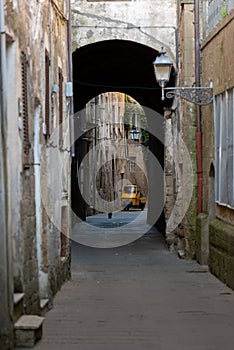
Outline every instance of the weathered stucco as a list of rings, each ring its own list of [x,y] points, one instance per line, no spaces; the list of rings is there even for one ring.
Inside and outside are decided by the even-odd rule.
[[[64,280],[69,277],[69,266],[70,262],[69,249],[69,239],[66,243],[66,254],[61,257],[61,240],[59,228],[55,229],[53,224],[43,208],[42,191],[43,186],[48,187],[53,182],[60,197],[60,223],[62,214],[66,225],[63,229],[69,237],[69,214],[67,208],[70,197],[70,163],[69,150],[64,151],[68,144],[63,143],[64,148],[57,148],[58,158],[64,166],[57,170],[56,177],[51,172],[49,163],[46,177],[42,177],[41,168],[43,149],[47,147],[49,142],[45,134],[45,94],[49,97],[49,114],[51,134],[60,123],[59,105],[62,109],[63,119],[67,119],[70,100],[65,97],[65,83],[68,79],[67,13],[65,0],[47,1],[20,0],[16,1],[5,0],[4,6],[6,41],[6,74],[7,79],[6,88],[6,107],[5,140],[7,167],[6,181],[7,187],[7,228],[11,245],[8,254],[11,259],[7,267],[14,289],[10,296],[13,310],[13,293],[24,293],[23,308],[23,313],[40,315],[40,299],[45,298],[52,300],[52,296],[57,292]],[[49,90],[45,92],[45,52],[47,48],[50,57],[49,74]],[[58,69],[61,69],[63,74],[62,97],[62,102],[59,102],[58,90],[59,80]],[[27,162],[25,155],[25,146],[26,142],[28,147]],[[1,344],[0,348],[9,349],[8,345]],[[62,136],[64,141],[67,130],[63,130]],[[1,276],[0,284],[4,283],[4,276]],[[26,140],[26,132],[29,138]]]
[[[72,47],[73,51],[82,46],[105,40],[128,40],[148,46],[160,51],[161,47],[164,46],[174,62],[176,61],[176,43],[177,39],[176,22],[176,5],[177,1],[173,0],[167,1],[167,6],[160,0],[145,1],[139,0],[132,2],[93,2],[72,0],[72,28],[73,32]]]
[[[214,191],[215,177],[215,170],[216,168],[214,150],[214,110],[212,105],[203,108],[202,115],[203,141],[203,176],[204,180],[203,191],[203,210],[208,216],[208,221],[209,225],[203,233],[209,237],[209,265],[211,270],[215,275],[234,289],[233,278],[233,262],[234,258],[233,243],[233,228],[234,220],[233,209],[215,203]],[[204,83],[209,81],[209,78],[213,83],[214,96],[228,89],[233,87],[234,83],[234,67],[233,54],[234,38],[233,34],[234,30],[234,9],[210,32],[208,37],[202,42],[202,79]]]

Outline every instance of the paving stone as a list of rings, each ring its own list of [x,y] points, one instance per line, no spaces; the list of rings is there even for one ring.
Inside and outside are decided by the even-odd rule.
[[[55,298],[53,309],[47,313],[44,325],[42,340],[34,346],[36,350],[163,350],[219,350],[223,348],[227,350],[233,350],[234,338],[234,292],[217,279],[204,267],[193,261],[178,258],[177,254],[169,251],[162,235],[152,229],[150,233],[138,240],[122,247],[107,249],[90,248],[73,242],[72,253],[72,280],[65,284]],[[134,215],[129,212],[125,215]]]

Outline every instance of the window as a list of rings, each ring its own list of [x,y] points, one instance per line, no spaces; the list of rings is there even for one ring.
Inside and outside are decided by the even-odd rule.
[[[63,130],[62,126],[63,120],[63,76],[61,68],[59,68],[58,72],[59,90],[59,146],[62,147],[63,143]]]
[[[50,60],[48,51],[46,49],[45,54],[45,116],[46,134],[46,140],[48,140],[50,136],[50,78]]]
[[[216,201],[220,204],[228,206],[234,208],[234,163],[233,159],[234,155],[234,125],[233,121],[234,117],[234,88],[232,88],[219,95],[215,96],[215,108],[214,112],[215,120],[215,160],[216,168],[215,191],[215,195]]]
[[[23,161],[24,167],[28,167],[29,165],[29,149],[30,145],[29,140],[29,135],[28,104],[28,73],[27,69],[28,67],[27,56],[26,54],[23,50],[21,53],[21,76],[22,96],[22,110],[23,142]]]
[[[67,212],[67,207],[63,206],[61,208],[61,224],[60,241],[60,254],[61,258],[63,258],[67,256],[67,252],[68,240],[66,234],[67,231],[68,233],[68,229]]]
[[[124,187],[124,191],[122,192],[129,194],[136,194],[137,192],[137,188],[138,187],[129,185]]]
[[[136,163],[135,162],[136,158],[135,157],[131,157],[132,159],[130,161],[130,172],[135,172],[136,170]]]

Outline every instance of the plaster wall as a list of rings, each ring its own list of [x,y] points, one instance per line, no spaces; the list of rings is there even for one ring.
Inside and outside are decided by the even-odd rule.
[[[73,32],[72,47],[73,51],[82,46],[105,40],[127,40],[139,43],[154,48],[159,51],[163,45],[173,61],[176,62],[176,44],[177,40],[176,21],[176,0],[168,0],[166,3],[159,0],[143,1],[144,0],[130,1],[98,2],[72,0],[72,28]]]
[[[172,110],[165,111],[166,125],[166,156],[165,160],[166,182],[166,197],[165,212],[168,224],[167,225],[166,238],[171,250],[179,250],[188,257],[194,257],[196,241],[195,232],[196,204],[196,124],[196,117],[194,105],[180,98],[175,98]],[[181,1],[179,12],[179,25],[178,29],[179,43],[179,62],[178,86],[192,86],[195,80],[194,37],[194,5],[192,1]],[[189,162],[185,161],[186,152],[189,157]],[[187,163],[191,163],[191,167]]]
[[[204,170],[203,203],[204,212],[208,214],[209,218],[209,226],[206,233],[209,237],[209,266],[212,272],[221,280],[232,288],[234,288],[233,275],[234,263],[233,236],[234,214],[233,209],[215,203],[215,197],[210,195],[213,190],[214,193],[215,171],[214,142],[214,113],[213,106],[206,106],[202,112],[202,126],[204,134],[203,139],[203,166]],[[232,50],[234,43],[234,9],[209,33],[202,43],[202,80],[205,82],[211,79],[213,86],[214,95],[219,94],[228,89],[234,87],[234,63],[232,57]],[[214,166],[214,172],[210,172]],[[212,182],[213,188],[209,187]]]
[[[213,84],[214,95],[218,94],[234,86],[234,63],[232,57],[232,48],[234,44],[234,38],[233,34],[234,30],[234,9],[213,31],[203,42],[202,47],[202,78],[203,82],[211,80]],[[213,106],[208,106],[203,109],[203,128],[205,137],[203,137],[203,151],[204,185],[203,189],[204,193],[203,200],[204,211],[207,212],[209,207],[208,197],[209,198],[208,192],[209,190],[209,173],[211,164],[214,163],[214,133]],[[232,215],[230,215],[230,209],[226,208],[216,208],[216,215],[221,219],[228,222],[233,223]]]
[[[17,290],[22,288],[23,279],[22,262],[22,248],[23,248],[21,239],[22,235],[20,224],[21,224],[21,219],[19,207],[20,207],[20,202],[22,198],[22,185],[21,181],[22,163],[18,161],[22,159],[22,150],[21,143],[22,145],[20,130],[22,127],[22,121],[18,116],[18,102],[20,97],[19,93],[20,87],[20,75],[17,69],[18,62],[17,57],[19,53],[18,43],[9,41],[7,47],[7,77],[8,75],[7,84],[7,114],[12,117],[8,119],[7,126],[7,168],[12,170],[8,172],[8,230],[12,233],[13,265],[13,274],[15,278],[15,289]],[[12,146],[12,140],[14,140],[14,144]],[[16,103],[12,103],[13,99]],[[12,163],[15,166],[12,168]]]
[[[62,68],[63,76],[63,96],[62,107],[64,120],[68,117],[69,103],[65,96],[65,83],[68,79],[67,50],[67,15],[66,2],[59,0],[52,2],[48,0],[39,2],[22,0],[14,1],[5,1],[5,11],[6,31],[8,39],[7,48],[7,158],[8,174],[8,218],[9,232],[12,236],[12,240],[14,276],[14,292],[25,292],[24,303],[26,313],[40,314],[39,298],[52,297],[60,287],[64,279],[69,276],[68,268],[69,262],[69,242],[67,242],[67,259],[61,259],[61,246],[60,231],[53,235],[54,226],[43,208],[42,195],[42,188],[50,188],[54,185],[60,197],[60,203],[59,217],[61,223],[61,206],[68,206],[70,191],[70,167],[69,148],[67,152],[69,130],[64,128],[62,149],[57,148],[57,157],[62,165],[58,170],[55,177],[48,163],[47,174],[43,177],[41,170],[43,151],[46,146],[45,129],[45,49],[49,51],[50,59],[50,104],[51,134],[59,125],[59,99],[57,95],[52,97],[52,87],[58,84],[58,68]],[[23,140],[21,54],[22,49],[26,53],[27,61],[28,120],[29,138],[29,161],[26,167],[23,166]],[[69,237],[69,211],[65,211],[67,215],[67,227],[63,228]],[[63,266],[67,273],[62,272]],[[54,202],[50,205],[54,209]]]

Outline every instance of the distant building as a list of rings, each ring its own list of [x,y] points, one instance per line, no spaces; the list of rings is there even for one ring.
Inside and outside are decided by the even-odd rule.
[[[81,172],[86,174],[80,185],[83,196],[86,201],[86,215],[91,215],[99,211],[113,211],[121,209],[121,196],[123,185],[127,183],[137,184],[141,186],[144,193],[147,193],[147,183],[146,168],[141,147],[140,139],[135,140],[131,139],[129,131],[125,122],[125,94],[116,92],[108,92],[100,95],[90,101],[86,106],[86,120],[88,125],[91,125],[90,131],[86,133],[87,151],[88,155],[81,165]],[[99,202],[100,198],[106,201],[105,206],[102,207]],[[128,125],[128,127],[133,127],[133,125]]]

